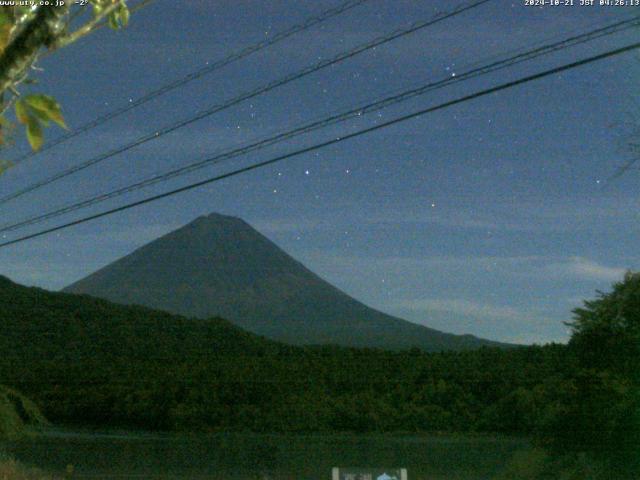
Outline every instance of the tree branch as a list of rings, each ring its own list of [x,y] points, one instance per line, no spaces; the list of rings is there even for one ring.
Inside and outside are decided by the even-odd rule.
[[[39,6],[32,20],[27,23],[24,28],[13,40],[2,53],[0,57],[0,92],[4,92],[9,87],[35,62],[39,51],[43,46],[51,47],[64,24],[63,19],[68,10],[67,6],[54,7],[50,6]]]
[[[57,48],[61,48],[77,41],[81,38],[91,33],[100,26],[101,22],[113,12],[117,8],[121,5],[121,0],[114,0],[112,4],[107,7],[96,17],[81,27],[69,34],[56,39],[55,46]]]

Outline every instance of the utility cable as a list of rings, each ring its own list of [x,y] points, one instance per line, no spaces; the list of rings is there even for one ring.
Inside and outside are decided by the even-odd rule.
[[[280,42],[294,35],[326,21],[370,0],[350,0],[340,5],[322,12],[318,15],[309,18],[302,23],[276,34],[270,38],[241,49],[211,64],[189,73],[183,77],[149,92],[121,107],[105,114],[79,127],[48,142],[39,151],[31,151],[15,159],[12,163],[18,163],[33,157],[73,138],[97,127],[154,99],[185,85],[191,82]],[[150,0],[141,2],[141,6],[146,5]]]
[[[0,233],[16,230],[23,227],[45,221],[158,183],[213,165],[262,149],[274,144],[332,125],[376,111],[443,87],[510,67],[516,64],[599,38],[633,28],[640,24],[640,15],[598,29],[549,44],[476,68],[412,89],[321,119],[282,133],[216,155],[169,171],[99,195],[55,209],[46,213],[33,216],[21,221],[0,226]]]
[[[215,105],[188,118],[144,136],[130,143],[97,156],[40,181],[34,183],[15,192],[0,198],[0,205],[34,191],[42,187],[92,166],[110,158],[168,134],[245,101],[318,71],[346,60],[362,53],[440,22],[487,3],[492,0],[481,0],[459,6],[445,14],[439,14],[429,20],[417,22],[407,28],[398,30],[352,49],[341,53],[334,57],[317,63],[258,88],[235,97],[219,105]]]
[[[430,107],[416,111],[358,131],[285,154],[206,179],[175,189],[98,213],[87,216],[64,224],[49,228],[5,242],[0,243],[0,248],[15,244],[87,222],[182,193],[202,186],[207,185],[261,168],[281,162],[287,159],[314,151],[380,130],[427,114],[524,84],[543,78],[632,51],[640,48],[639,42],[577,61],[527,76],[489,88]]]

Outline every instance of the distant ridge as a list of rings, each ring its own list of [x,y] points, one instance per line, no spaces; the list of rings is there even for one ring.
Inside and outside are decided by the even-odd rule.
[[[418,347],[429,351],[454,350],[504,345],[469,335],[448,334],[403,320],[375,310],[354,299],[319,277],[241,219],[218,214],[200,217],[185,226],[157,239],[64,289],[68,293],[86,294],[123,304],[138,304],[190,317],[207,318],[217,316],[225,318],[247,330],[277,340],[294,344],[335,344],[348,346],[396,349]]]

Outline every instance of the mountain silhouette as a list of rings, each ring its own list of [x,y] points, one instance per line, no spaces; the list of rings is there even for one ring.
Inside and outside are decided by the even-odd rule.
[[[241,219],[218,214],[211,214],[197,219],[183,227],[155,240],[66,288],[65,292],[91,295],[122,304],[137,304],[186,316],[199,318],[222,317],[249,331],[277,340],[294,344],[334,344],[359,347],[375,347],[393,349],[417,347],[430,351],[467,349],[501,344],[472,336],[447,334],[382,313],[361,303],[319,277]]]

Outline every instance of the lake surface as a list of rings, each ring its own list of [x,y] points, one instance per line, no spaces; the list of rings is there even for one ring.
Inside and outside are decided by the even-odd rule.
[[[19,461],[52,472],[63,472],[68,464],[74,465],[74,478],[81,479],[307,479],[331,479],[331,467],[379,466],[384,467],[407,467],[409,480],[480,480],[491,479],[517,451],[528,448],[527,440],[498,437],[345,435],[273,435],[227,434],[182,436],[129,433],[100,434],[65,431],[48,431],[40,437],[1,444],[3,449]]]

